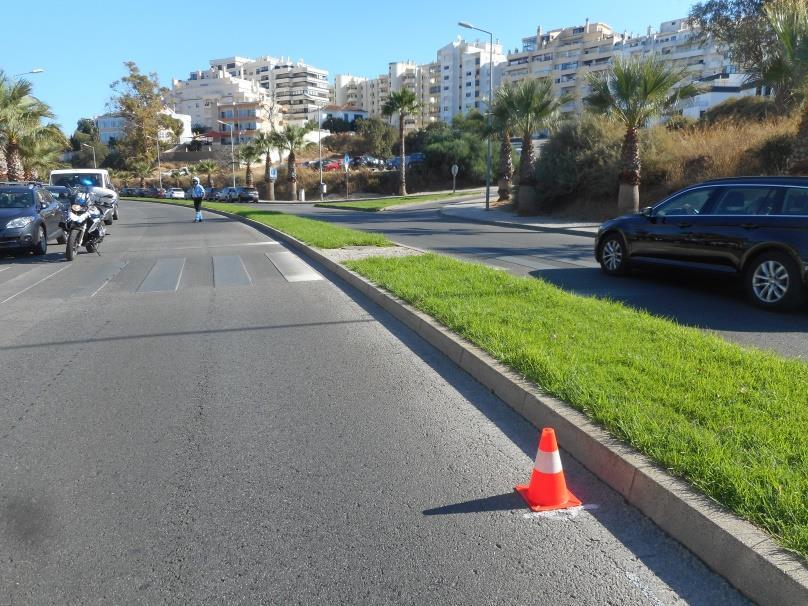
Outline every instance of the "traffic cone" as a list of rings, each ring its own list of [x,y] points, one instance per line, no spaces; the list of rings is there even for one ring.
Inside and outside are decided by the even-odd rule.
[[[539,447],[529,485],[519,485],[514,488],[524,499],[531,510],[536,511],[542,511],[571,508],[583,504],[567,489],[554,430],[550,428],[544,428],[539,443]]]

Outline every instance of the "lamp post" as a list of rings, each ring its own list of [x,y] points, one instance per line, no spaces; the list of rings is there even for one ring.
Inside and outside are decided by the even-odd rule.
[[[157,149],[157,161],[158,173],[159,187],[162,191],[163,188],[162,183],[162,175],[161,166],[160,151],[159,138],[153,137],[146,134],[146,137],[155,141]]]
[[[95,150],[94,146],[84,143],[83,142],[80,146],[89,148],[92,150],[93,158],[93,167],[97,169],[96,157]]]
[[[227,123],[217,120],[217,122],[223,125],[230,127],[231,149],[231,163],[232,171],[233,187],[236,188],[235,162],[234,145],[234,123]]]
[[[493,36],[492,32],[476,27],[465,21],[459,21],[458,25],[464,28],[475,30],[489,35],[489,94],[487,108],[489,133],[487,139],[487,161],[486,184],[486,203],[485,207],[486,211],[490,210],[490,191],[492,167],[492,149],[491,132],[492,120],[491,105],[493,102]]]
[[[43,73],[45,70],[42,68],[34,68],[29,71],[16,74],[12,76],[15,80],[16,79],[24,75],[32,74],[36,74]]]
[[[320,202],[324,201],[324,190],[323,175],[321,133],[322,129],[321,110],[321,106],[316,103],[316,99],[313,97],[308,95],[304,95],[307,100],[314,101],[317,108],[318,139],[318,150],[319,182],[319,188]]]

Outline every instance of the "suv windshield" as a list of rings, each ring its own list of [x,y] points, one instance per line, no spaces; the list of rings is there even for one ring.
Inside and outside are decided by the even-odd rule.
[[[0,208],[26,208],[31,206],[33,202],[32,191],[0,191]]]
[[[62,174],[56,174],[51,176],[52,185],[74,187],[78,186],[97,187],[102,187],[101,174],[83,173],[66,173]]]

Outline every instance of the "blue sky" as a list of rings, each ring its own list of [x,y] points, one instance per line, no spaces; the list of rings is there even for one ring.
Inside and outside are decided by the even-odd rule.
[[[145,71],[157,71],[163,84],[169,85],[172,77],[185,78],[190,71],[207,67],[207,59],[228,56],[284,55],[330,70],[331,77],[340,72],[372,77],[386,72],[388,62],[398,60],[433,61],[437,50],[460,34],[472,39],[474,32],[457,27],[457,20],[464,19],[491,31],[507,49],[519,46],[522,37],[534,34],[538,24],[545,29],[581,24],[587,19],[606,22],[621,31],[644,32],[648,25],[687,15],[692,0],[668,0],[664,3],[642,0],[556,2],[515,0],[449,2],[430,0],[347,2],[242,0],[230,3],[210,0],[159,2],[154,0],[122,1],[43,0],[33,11],[23,2],[8,2],[4,9],[4,30],[0,40],[0,68],[13,75],[39,66],[47,71],[31,77],[36,95],[53,107],[61,126],[71,133],[78,118],[103,113],[110,94],[109,84],[124,74],[123,61],[133,60]]]

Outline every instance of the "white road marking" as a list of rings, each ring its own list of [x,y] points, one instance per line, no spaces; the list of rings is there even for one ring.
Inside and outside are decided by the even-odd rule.
[[[655,606],[664,606],[663,601],[658,598],[647,584],[636,574],[624,571],[627,578],[631,583],[633,585]]]
[[[65,265],[65,266],[43,278],[31,285],[9,297],[1,301],[0,300],[0,305],[5,303],[28,291],[36,286],[40,284],[64,270],[70,267],[70,265]]]
[[[599,509],[599,504],[587,504],[582,506],[574,507],[566,509],[526,513],[523,517],[526,519],[535,519],[539,518],[544,519],[550,519],[560,521],[574,520],[581,512],[587,510],[595,510]]]
[[[0,268],[0,272],[5,271],[11,268],[9,267],[2,267],[4,268]]]
[[[282,251],[280,252],[269,252],[265,253],[267,257],[288,282],[297,282],[323,280],[323,277],[318,273],[309,265],[290,251]]]
[[[95,296],[108,284],[128,265],[129,261],[127,260],[94,291],[90,296],[90,298]]]

